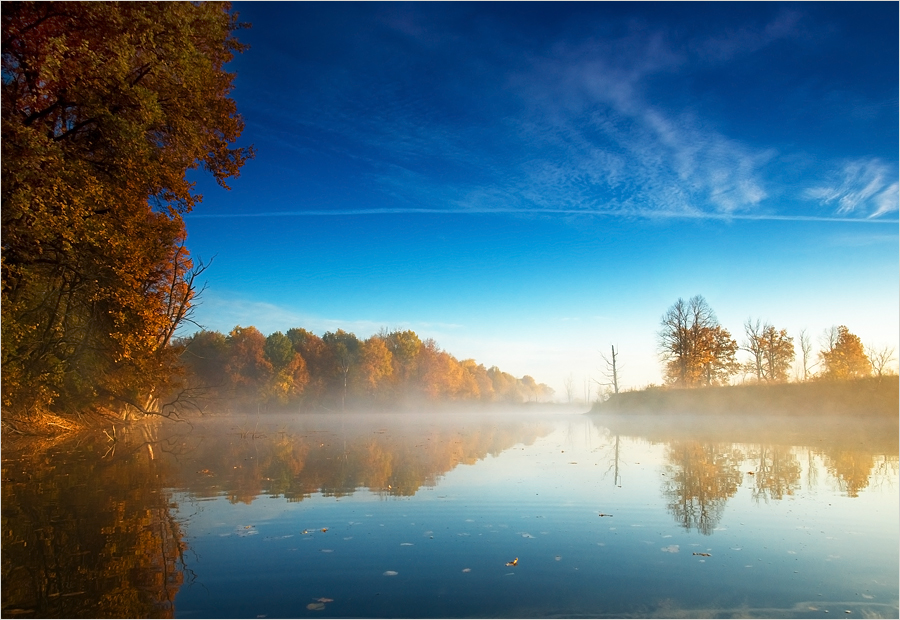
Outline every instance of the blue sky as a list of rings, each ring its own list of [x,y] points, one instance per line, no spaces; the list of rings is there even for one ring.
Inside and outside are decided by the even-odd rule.
[[[300,326],[319,332],[343,328],[365,338],[383,327],[413,329],[454,354],[548,383],[562,395],[565,377],[602,379],[600,351],[615,343],[621,352],[621,382],[634,388],[661,380],[655,342],[661,316],[676,299],[701,293],[740,343],[746,318],[761,318],[795,334],[805,327],[814,340],[830,325],[845,324],[867,344],[897,346],[898,336],[898,8],[894,3],[573,3],[454,3],[448,4],[236,3],[235,8],[252,27],[238,36],[252,47],[230,65],[237,74],[233,95],[247,124],[241,143],[256,145],[257,155],[225,192],[207,178],[196,176],[204,201],[186,218],[192,254],[214,260],[196,320],[211,330],[254,325],[265,333]]]

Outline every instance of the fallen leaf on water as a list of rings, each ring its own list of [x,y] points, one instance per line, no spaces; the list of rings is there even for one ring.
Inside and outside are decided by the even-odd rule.
[[[328,530],[328,528],[321,528],[320,532],[327,532]]]

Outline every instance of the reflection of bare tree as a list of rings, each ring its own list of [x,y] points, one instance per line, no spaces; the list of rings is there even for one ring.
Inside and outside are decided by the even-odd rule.
[[[787,446],[764,446],[759,447],[757,452],[751,455],[751,459],[756,460],[755,483],[753,490],[753,496],[756,501],[772,499],[780,500],[786,495],[792,495],[794,491],[800,488],[800,478],[801,468],[799,460],[791,448]]]
[[[815,489],[817,485],[819,469],[815,463],[815,452],[811,449],[807,449],[807,480],[806,484],[808,489]]]
[[[877,455],[871,477],[871,487],[883,488],[886,485],[893,488],[894,482],[897,478],[900,467],[900,461],[897,454],[891,455]]]
[[[666,481],[662,491],[668,502],[668,508],[679,523],[686,529],[694,528],[702,534],[710,535],[718,523],[728,499],[735,494],[742,480],[740,466],[744,457],[740,451],[731,444],[702,443],[693,441],[672,442],[667,451]]]

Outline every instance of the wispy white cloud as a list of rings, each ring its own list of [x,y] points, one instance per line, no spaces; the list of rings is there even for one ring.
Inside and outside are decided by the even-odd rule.
[[[807,189],[804,196],[818,201],[824,205],[835,206],[838,214],[862,213],[874,219],[889,213],[897,212],[900,207],[896,166],[892,167],[877,159],[846,161],[840,168],[832,172],[824,183]]]
[[[382,12],[382,26],[404,40],[401,68],[388,69],[357,58],[354,72],[309,75],[316,83],[298,94],[303,115],[281,102],[259,103],[284,132],[273,132],[265,138],[308,157],[319,151],[350,163],[371,190],[371,203],[305,211],[298,204],[281,212],[225,214],[221,217],[477,213],[588,215],[631,218],[684,218],[831,221],[828,217],[784,215],[784,206],[772,199],[789,191],[771,173],[783,156],[775,146],[750,145],[729,135],[715,120],[651,97],[649,86],[657,77],[672,77],[696,66],[724,65],[791,37],[804,37],[802,12],[783,10],[770,20],[689,38],[672,28],[641,23],[598,25],[593,35],[586,37],[581,23],[576,37],[562,27],[558,40],[530,48],[502,22],[491,25],[489,38],[474,30],[463,35],[442,19],[443,13],[410,6]],[[812,188],[804,196],[837,206],[835,221],[865,213],[876,218],[897,211],[897,184],[890,184],[885,164],[869,162],[844,167],[843,177]],[[452,56],[455,70],[432,82],[420,74],[423,66],[438,66]]]
[[[457,209],[400,208],[335,209],[331,210],[294,210],[259,212],[247,212],[188,214],[186,218],[208,219],[219,218],[319,217],[342,216],[370,216],[404,214],[433,214],[462,216],[486,214],[580,216],[591,217],[616,217],[638,219],[706,219],[726,221],[737,220],[760,221],[860,223],[877,224],[897,224],[900,220],[866,217],[854,217],[787,215],[771,213],[713,213],[696,210],[628,209],[588,209],[528,208],[497,208],[475,207],[463,210]]]
[[[762,27],[745,27],[727,30],[709,38],[697,42],[692,46],[695,53],[702,59],[714,62],[725,62],[736,56],[755,52],[779,40],[797,35],[802,15],[797,11],[783,11],[774,19]]]

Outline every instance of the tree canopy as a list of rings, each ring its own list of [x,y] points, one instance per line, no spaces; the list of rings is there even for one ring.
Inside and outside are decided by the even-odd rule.
[[[182,215],[200,201],[185,173],[201,166],[223,186],[253,154],[251,148],[233,146],[244,128],[231,94],[233,75],[223,68],[243,47],[233,35],[240,26],[228,3],[15,2],[4,6],[2,17],[2,339],[3,404],[4,410],[74,412],[93,407],[159,409],[158,399],[172,379],[177,353],[170,345],[176,328],[190,317],[196,279],[205,266],[189,257]]]
[[[827,330],[825,338],[825,347],[820,354],[824,368],[822,374],[823,378],[836,379],[870,376],[872,367],[859,337],[849,332],[846,326],[841,325]]]
[[[332,410],[360,406],[371,407],[442,402],[511,403],[548,400],[554,391],[527,375],[517,378],[495,366],[488,369],[471,359],[459,360],[430,339],[422,340],[412,330],[383,332],[361,341],[355,334],[340,330],[319,336],[299,327],[265,336],[254,327],[235,327],[227,337],[217,332],[201,331],[178,341],[187,371],[186,379],[201,406],[220,411],[264,406],[269,410],[291,409]]]
[[[664,376],[667,383],[677,387],[694,387],[700,385],[717,385],[726,383],[738,370],[736,359],[737,345],[727,330],[720,325],[712,309],[702,296],[696,295],[686,302],[680,298],[666,311],[661,320],[661,329],[658,335],[659,352],[664,365]]]

